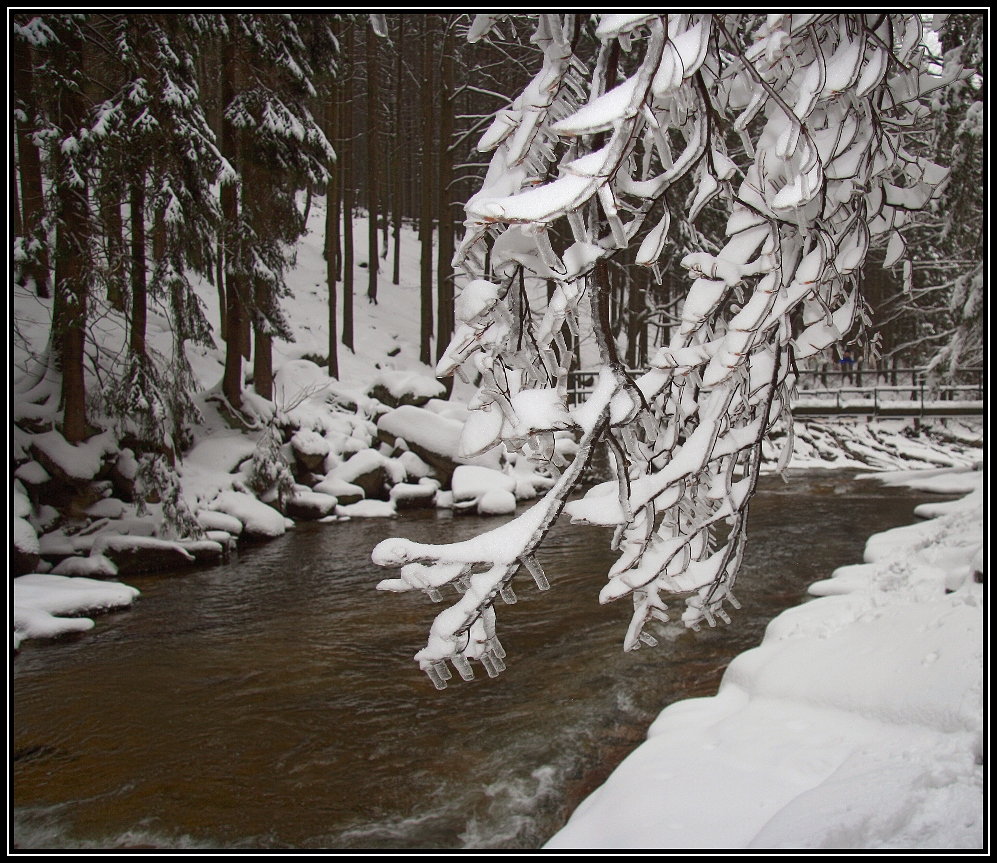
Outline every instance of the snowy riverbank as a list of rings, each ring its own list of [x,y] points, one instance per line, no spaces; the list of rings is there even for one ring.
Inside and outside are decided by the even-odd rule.
[[[648,737],[578,809],[546,848],[760,848],[966,849],[983,847],[983,715],[984,587],[983,472],[902,471],[879,477],[885,481],[948,494],[969,492],[962,500],[919,506],[914,512],[927,520],[870,537],[864,563],[841,567],[808,591],[819,598],[782,613],[771,622],[761,646],[740,655],[729,666],[716,697],[678,701],[663,711],[648,731]]]
[[[56,429],[61,417],[52,386],[34,385],[35,358],[45,355],[52,302],[16,288],[15,303],[23,342],[17,342],[12,453],[14,464],[12,538],[13,573],[126,579],[134,573],[221,561],[237,543],[277,537],[300,519],[332,522],[347,518],[393,516],[406,508],[435,506],[502,514],[547,490],[553,480],[533,463],[495,448],[472,459],[461,456],[462,428],[472,413],[467,407],[476,389],[457,380],[451,398],[419,357],[419,246],[415,232],[403,229],[400,285],[382,280],[379,304],[359,303],[355,308],[356,352],[340,347],[340,381],[316,363],[328,349],[328,294],[322,248],[325,214],[321,198],[311,209],[308,234],[298,243],[296,268],[288,275],[294,298],[285,308],[295,342],[274,342],[275,402],[263,401],[246,381],[244,421],[234,422],[219,398],[225,348],[186,347],[199,391],[193,395],[202,419],[191,431],[194,446],[176,462],[182,495],[205,536],[179,542],[164,522],[162,503],[138,507],[134,488],[140,462],[113,420],[95,415],[93,420],[107,429],[79,445],[68,444]],[[902,469],[971,466],[982,458],[983,423],[968,419],[925,422],[917,429],[904,420],[796,422],[791,467]],[[103,375],[113,379],[125,337],[124,321],[107,310],[101,317]],[[260,488],[253,474],[264,474],[281,460],[293,476],[293,496],[281,504],[275,487]],[[150,307],[150,345],[163,356],[170,356],[173,335],[163,309]],[[365,219],[357,219],[356,285],[365,283]],[[210,284],[194,285],[211,321],[218,321],[218,293]],[[578,447],[570,430],[555,432],[557,453],[569,460]],[[272,427],[279,435],[279,457],[267,466],[266,437]],[[764,456],[774,465],[786,435],[765,444]],[[590,335],[580,350],[591,351]]]

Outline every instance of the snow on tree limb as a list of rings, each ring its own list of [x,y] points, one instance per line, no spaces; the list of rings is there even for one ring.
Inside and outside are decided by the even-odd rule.
[[[887,244],[889,266],[907,253],[896,230],[934,195],[947,172],[906,152],[904,142],[926,115],[919,94],[939,85],[918,46],[922,29],[917,14],[809,14],[603,15],[594,34],[601,44],[592,73],[578,52],[586,46],[583,15],[541,14],[532,40],[544,54],[542,68],[509,109],[499,112],[478,148],[495,151],[481,189],[466,203],[466,232],[453,261],[471,280],[457,301],[458,327],[436,373],[448,376],[470,363],[483,380],[461,442],[464,452],[480,452],[501,444],[557,471],[552,434],[566,418],[583,433],[581,451],[543,500],[512,522],[472,540],[440,547],[387,539],[373,551],[376,564],[402,567],[401,578],[381,581],[381,590],[423,589],[436,600],[443,585],[454,584],[462,598],[435,618],[428,645],[415,657],[439,689],[447,685],[447,658],[466,680],[474,658],[493,676],[505,666],[495,633],[494,599],[511,595],[511,581],[522,563],[543,588],[547,586],[534,553],[562,508],[577,522],[616,525],[612,548],[621,552],[599,597],[603,603],[631,594],[635,610],[623,644],[626,651],[657,643],[643,628],[651,618],[668,619],[662,593],[686,594],[685,625],[730,621],[723,603],[739,608],[733,592],[745,546],[747,507],[758,477],[762,441],[779,417],[788,417],[796,356],[811,356],[846,337],[864,308],[857,279],[871,242]],[[692,221],[717,199],[727,203],[726,244],[715,254],[697,251],[681,260],[693,280],[670,344],[653,356],[650,371],[634,381],[619,360],[609,324],[608,258],[635,243],[638,264],[655,268],[674,220]],[[571,357],[560,331],[564,324],[577,330],[578,305],[587,292],[602,365],[599,384],[585,405],[568,412],[565,387]],[[596,442],[608,444],[617,476],[615,498],[601,487],[566,505]],[[539,327],[523,306],[525,273],[554,283],[553,297]],[[665,192],[688,176],[694,187],[684,211]],[[486,38],[500,16],[478,16],[468,38]],[[620,53],[633,54],[632,74],[616,84]],[[574,243],[555,250],[551,228],[557,223]]]

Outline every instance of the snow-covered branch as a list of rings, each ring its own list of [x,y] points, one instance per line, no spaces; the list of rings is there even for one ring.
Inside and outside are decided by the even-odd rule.
[[[464,595],[438,616],[418,661],[437,686],[445,686],[447,657],[466,678],[469,659],[480,659],[491,673],[502,665],[493,607],[522,563],[537,576],[533,553],[562,506],[573,522],[616,526],[613,548],[621,552],[599,597],[603,603],[631,595],[635,608],[623,649],[656,643],[643,627],[652,618],[667,619],[662,593],[685,594],[684,622],[690,627],[729,620],[723,602],[738,608],[732,592],[745,547],[746,512],[759,470],[762,441],[777,420],[788,417],[796,359],[810,358],[845,338],[864,314],[858,276],[872,242],[885,242],[887,268],[906,258],[899,228],[931,199],[949,171],[904,149],[908,134],[924,113],[918,95],[938,82],[925,78],[919,16],[809,13],[793,15],[603,14],[595,34],[601,42],[592,71],[579,55],[578,15],[541,14],[531,40],[544,55],[541,69],[508,109],[499,111],[477,148],[494,153],[480,190],[466,203],[465,235],[453,259],[469,279],[456,303],[457,330],[436,371],[444,377],[470,363],[483,380],[461,441],[468,457],[498,446],[553,465],[553,431],[579,429],[583,448],[542,502],[509,524],[475,539],[449,546],[427,546],[390,538],[375,548],[375,563],[402,567],[401,578],[381,582],[383,589],[429,591],[452,582]],[[689,224],[720,200],[727,206],[726,241],[720,249],[686,254],[681,262],[692,281],[669,344],[658,350],[647,373],[632,381],[617,356],[609,319],[607,263],[614,254],[633,246],[636,264],[656,270],[674,221]],[[579,302],[587,293],[602,365],[598,387],[584,406],[567,410],[566,379],[573,352],[562,328],[578,336]],[[608,445],[617,477],[565,505],[596,442]],[[523,276],[543,278],[554,287],[546,312],[538,322],[530,313]],[[694,189],[682,211],[663,196],[683,180]],[[479,39],[500,23],[497,16],[478,16],[469,33]],[[617,82],[620,52],[632,54],[630,78]],[[574,242],[557,252],[550,238],[558,228]],[[662,215],[653,226],[644,221],[660,200]],[[730,137],[740,135],[742,150],[728,151]],[[787,441],[781,469],[793,449]]]

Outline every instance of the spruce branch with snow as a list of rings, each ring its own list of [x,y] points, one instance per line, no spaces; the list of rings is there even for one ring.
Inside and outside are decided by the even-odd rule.
[[[448,659],[466,680],[474,658],[493,676],[504,668],[504,652],[496,636],[494,602],[515,602],[512,581],[522,566],[543,590],[549,585],[535,553],[562,509],[577,523],[615,526],[613,547],[621,552],[599,597],[604,603],[630,595],[635,608],[623,649],[656,644],[645,623],[667,619],[666,593],[685,595],[684,623],[692,628],[730,621],[725,606],[738,607],[733,591],[745,546],[747,507],[757,480],[763,438],[788,413],[796,360],[812,356],[844,338],[866,315],[859,276],[871,243],[886,244],[886,267],[906,255],[898,228],[931,199],[949,172],[906,147],[930,111],[920,98],[965,74],[957,62],[932,75],[923,56],[921,18],[915,14],[608,14],[600,16],[541,14],[531,40],[542,54],[542,68],[509,108],[499,111],[478,148],[495,151],[481,189],[466,203],[466,233],[453,259],[468,280],[454,306],[458,325],[436,373],[482,375],[460,445],[467,456],[501,445],[558,471],[552,433],[571,428],[582,433],[580,451],[542,501],[509,523],[469,541],[439,546],[387,538],[373,550],[375,564],[401,567],[400,577],[377,585],[391,591],[422,589],[435,600],[452,584],[461,598],[437,617],[416,659],[438,688],[446,687]],[[723,248],[687,254],[681,262],[692,280],[672,340],[651,359],[651,371],[633,379],[621,361],[609,325],[608,262],[623,249],[637,247],[636,262],[654,271],[675,224],[690,224],[721,201],[728,215]],[[598,385],[584,405],[568,411],[565,389],[571,358],[561,327],[576,331],[586,302],[602,360]],[[611,451],[617,479],[568,502],[597,443]],[[547,279],[555,286],[542,322],[530,315],[523,276]],[[482,39],[507,16],[482,15],[471,25],[469,39]],[[691,179],[693,192],[683,203],[674,192]],[[593,38],[599,42],[591,68],[584,58]]]

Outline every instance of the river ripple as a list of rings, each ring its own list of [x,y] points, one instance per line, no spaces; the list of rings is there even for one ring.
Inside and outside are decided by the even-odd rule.
[[[787,485],[775,477],[762,478],[749,517],[749,541],[737,593],[743,605],[730,627],[693,634],[676,623],[655,626],[660,646],[624,655],[621,646],[631,610],[629,600],[600,607],[596,596],[614,559],[607,530],[557,523],[538,555],[553,585],[550,593],[538,594],[528,575],[516,577],[518,604],[499,607],[498,632],[508,653],[506,673],[490,681],[476,663],[477,680],[436,691],[410,658],[424,641],[436,607],[420,593],[384,596],[372,588],[387,573],[370,563],[371,547],[390,534],[439,543],[466,539],[500,522],[432,512],[390,520],[357,520],[329,525],[303,523],[273,543],[243,549],[225,566],[129,579],[143,594],[132,609],[100,618],[92,632],[60,643],[27,643],[13,665],[14,839],[19,847],[356,847],[377,848],[538,847],[563,825],[573,808],[639,743],[657,712],[676,699],[714,694],[724,669],[735,655],[759,643],[770,618],[805,599],[806,586],[841,564],[859,562],[868,535],[911,521],[914,504],[936,498],[827,473],[800,473]]]

